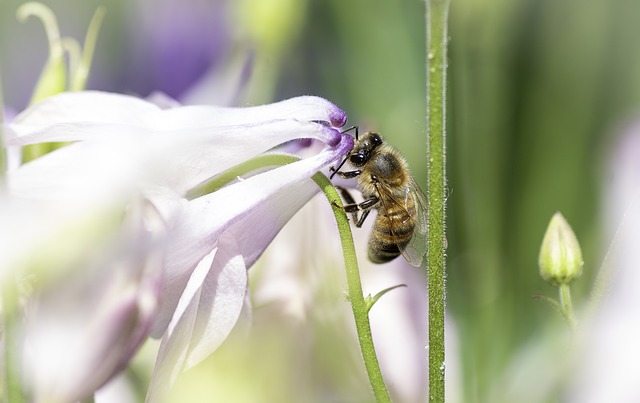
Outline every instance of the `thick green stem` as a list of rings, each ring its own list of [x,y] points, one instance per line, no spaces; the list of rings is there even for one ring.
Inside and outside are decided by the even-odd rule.
[[[380,370],[374,346],[368,316],[369,306],[365,300],[362,289],[354,244],[348,219],[346,213],[338,206],[342,206],[342,202],[334,186],[322,173],[317,173],[313,178],[332,205],[338,228],[342,245],[346,269],[346,274],[348,285],[349,297],[353,310],[358,337],[367,373],[377,402],[391,402]]]
[[[446,161],[445,145],[446,133],[446,78],[447,56],[447,24],[449,0],[427,0],[427,82],[428,176],[427,191],[429,199],[429,238],[428,242],[429,332],[429,401],[443,403],[445,399],[445,331],[444,327],[446,290],[445,289],[445,250],[446,246],[445,225],[446,177],[445,167]]]

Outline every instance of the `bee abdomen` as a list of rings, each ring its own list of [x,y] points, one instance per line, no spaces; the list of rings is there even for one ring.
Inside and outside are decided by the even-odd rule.
[[[403,247],[406,246],[413,236],[414,228],[414,222],[411,217],[405,214],[395,214],[395,212],[387,212],[387,214],[382,214],[378,216],[369,240],[369,246],[368,251],[369,259],[374,263],[385,263],[390,261],[399,256]],[[392,221],[393,225],[389,225]]]
[[[397,244],[388,244],[372,246],[371,241],[368,252],[368,256],[371,262],[376,263],[385,263],[390,261],[394,259],[400,255],[400,250]]]

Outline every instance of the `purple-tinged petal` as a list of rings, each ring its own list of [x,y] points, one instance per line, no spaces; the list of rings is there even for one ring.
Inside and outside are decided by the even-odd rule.
[[[223,233],[235,230],[237,242],[243,253],[247,267],[251,266],[290,217],[318,191],[317,187],[310,177],[324,166],[340,160],[353,146],[353,137],[344,134],[338,149],[327,149],[317,155],[249,178],[210,194],[188,202],[179,203],[171,202],[170,208],[163,208],[162,200],[158,200],[160,211],[173,211],[175,226],[170,230],[171,238],[166,263],[165,290],[158,319],[152,331],[153,337],[160,337],[164,332],[178,303],[178,298],[184,289],[191,273],[201,259],[211,251],[212,247]]]
[[[89,142],[81,142],[63,148],[35,160],[12,172],[9,178],[10,187],[13,193],[24,197],[51,198],[59,194],[83,197],[91,195],[91,188],[99,195],[112,192],[116,189],[129,190],[155,191],[159,188],[170,189],[172,193],[181,194],[204,181],[229,168],[298,136],[308,136],[331,142],[338,134],[336,130],[313,123],[302,123],[292,120],[287,120],[246,127],[236,126],[217,130],[216,135],[211,135],[208,130],[194,130],[181,134],[177,132],[153,134],[142,134],[136,128],[124,127],[113,129],[114,133]],[[100,130],[105,127],[94,125],[90,127],[75,126],[69,130],[76,130],[84,135],[94,130]],[[47,130],[47,135],[53,135],[61,125]]]
[[[333,122],[337,116],[345,116],[344,112],[328,101],[320,97],[308,96],[298,97],[266,105],[238,108],[232,108],[209,106],[186,106],[167,109],[162,109],[152,103],[135,97],[96,91],[63,93],[49,98],[29,108],[20,114],[7,126],[9,134],[7,139],[8,145],[21,145],[49,141],[73,141],[89,139],[98,134],[113,134],[118,127],[130,125],[144,131],[160,132],[173,130],[187,132],[191,129],[209,129],[232,126],[250,126],[266,122],[294,119],[303,122]],[[93,125],[100,127],[104,125],[108,130],[91,131]],[[86,133],[78,129],[74,130],[74,126],[91,130]],[[67,135],[56,125],[61,125],[69,131]],[[55,135],[47,134],[49,128],[55,128]],[[31,136],[26,139],[17,140],[17,137]]]
[[[194,106],[186,106],[165,110],[149,116],[147,123],[149,127],[160,130],[180,129],[213,126],[245,125],[249,126],[258,123],[277,120],[292,119],[309,122],[327,122],[336,127],[342,127],[333,123],[337,116],[346,116],[344,112],[332,103],[322,98],[314,96],[301,96],[277,102],[258,106],[236,107],[222,107],[198,105]]]
[[[145,179],[150,188],[170,188],[173,193],[182,194],[193,187],[227,169],[283,143],[300,138],[316,139],[334,147],[342,138],[338,130],[314,122],[327,120],[338,109],[326,100],[316,97],[300,97],[268,105],[244,108],[226,108],[203,106],[180,107],[166,110],[136,98],[98,92],[62,93],[35,106],[19,116],[8,128],[15,135],[7,140],[10,145],[23,145],[41,142],[90,140],[107,142],[99,145],[76,145],[77,149],[66,147],[30,163],[28,168],[14,174],[16,186],[27,187],[31,182],[31,191],[38,193],[39,184],[44,182],[49,189],[61,180],[72,183],[74,173],[83,174],[85,165],[120,170],[137,166],[134,172],[148,175]],[[84,150],[85,146],[97,153],[104,148],[104,155],[96,155],[97,159],[109,158],[98,165],[92,162],[94,157]],[[59,175],[49,166],[65,166],[66,175]],[[70,116],[68,110],[73,110],[76,105],[84,115]],[[114,109],[115,117],[106,112],[97,114],[89,111]],[[122,153],[119,159],[107,154],[109,150]],[[117,166],[124,160],[123,167]],[[78,120],[69,120],[75,116]]]

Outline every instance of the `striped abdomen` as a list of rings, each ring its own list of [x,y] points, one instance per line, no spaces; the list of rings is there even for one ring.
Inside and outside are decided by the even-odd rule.
[[[395,203],[389,204],[389,200],[381,200],[379,209],[369,241],[369,248],[368,252],[369,258],[373,263],[383,263],[391,261],[400,255],[401,251],[409,242],[412,238],[416,222],[416,210],[414,201],[412,197],[407,197],[402,204]]]

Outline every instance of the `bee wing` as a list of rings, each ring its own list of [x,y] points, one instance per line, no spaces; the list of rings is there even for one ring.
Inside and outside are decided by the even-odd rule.
[[[416,267],[421,266],[427,251],[428,227],[428,202],[426,197],[419,187],[412,178],[406,189],[405,197],[399,197],[395,195],[385,187],[379,185],[377,188],[382,203],[387,209],[396,210],[404,210],[407,215],[412,215],[415,220],[415,225],[412,237],[408,243],[404,246],[400,246],[400,251],[404,258],[412,265]],[[404,229],[398,221],[394,218],[389,218],[388,224],[391,234],[401,234]],[[415,208],[415,214],[410,213],[412,204],[410,201],[412,197]]]
[[[416,213],[416,221],[413,236],[406,246],[401,248],[401,252],[405,259],[412,265],[416,267],[421,267],[427,252],[428,232],[428,202],[427,198],[413,178],[412,178],[407,190],[406,198],[412,197],[414,201]]]

